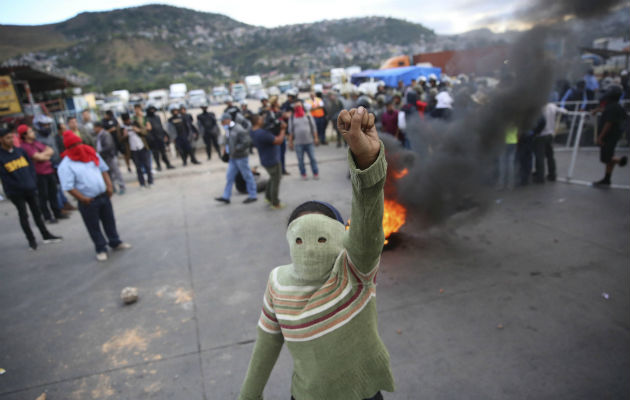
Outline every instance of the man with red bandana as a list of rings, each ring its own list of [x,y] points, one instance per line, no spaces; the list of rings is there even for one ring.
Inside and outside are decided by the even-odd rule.
[[[69,130],[64,132],[63,139],[66,150],[62,155],[62,160],[58,168],[58,175],[63,190],[69,192],[79,203],[79,210],[89,234],[95,246],[97,261],[104,261],[108,260],[107,243],[114,250],[120,250],[132,248],[130,244],[121,241],[118,234],[112,205],[110,199],[113,192],[112,183],[108,173],[108,166],[92,147],[83,144],[80,138]],[[101,230],[101,223],[108,239],[107,242]]]

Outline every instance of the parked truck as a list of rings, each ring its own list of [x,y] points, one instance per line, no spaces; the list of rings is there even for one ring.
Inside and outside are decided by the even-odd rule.
[[[169,86],[169,99],[172,101],[182,101],[185,99],[187,91],[187,87],[185,83],[174,83]]]
[[[245,77],[245,84],[247,88],[247,96],[250,98],[258,98],[263,90],[262,80],[259,75],[251,75]]]

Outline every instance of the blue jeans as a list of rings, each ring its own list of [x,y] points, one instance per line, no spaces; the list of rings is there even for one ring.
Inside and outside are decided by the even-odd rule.
[[[235,178],[239,170],[246,183],[247,191],[250,198],[257,198],[257,186],[248,164],[248,157],[234,159],[230,157],[226,174],[226,184],[223,195],[223,198],[230,199]]]
[[[514,187],[515,173],[515,162],[516,144],[506,144],[504,149],[498,160],[499,168],[499,174],[497,186],[504,188],[510,188],[510,189]]]
[[[117,232],[113,208],[109,197],[104,193],[93,198],[92,202],[88,205],[79,202],[79,210],[89,234],[94,243],[97,254],[98,253],[107,251],[107,242],[104,237],[100,226],[102,224],[108,239],[110,247],[117,247],[121,242]]]
[[[306,152],[309,158],[312,172],[314,175],[318,175],[318,168],[317,163],[315,159],[314,152],[314,146],[311,142],[311,144],[304,144],[300,145],[296,144],[295,147],[296,154],[297,156],[299,169],[302,176],[306,175],[306,171],[304,163],[304,153]]]

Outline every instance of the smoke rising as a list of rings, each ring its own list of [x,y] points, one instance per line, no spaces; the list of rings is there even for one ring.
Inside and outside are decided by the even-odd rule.
[[[488,203],[494,189],[493,180],[495,175],[497,158],[503,150],[507,131],[511,126],[523,131],[530,130],[539,117],[551,91],[557,64],[545,50],[545,44],[549,37],[557,38],[563,33],[546,23],[524,32],[511,48],[510,57],[506,60],[500,85],[490,92],[483,104],[454,104],[454,118],[448,122],[428,118],[422,120],[414,114],[408,122],[407,130],[413,151],[405,150],[394,139],[384,138],[388,153],[388,161],[392,168],[399,170],[406,168],[410,171],[405,177],[396,181],[396,200],[405,206],[410,214],[425,228],[441,224],[460,211],[472,208],[483,209]],[[547,21],[573,15],[582,18],[593,17],[603,14],[621,2],[616,0],[594,1],[576,1],[566,0],[547,2],[541,1],[526,14],[533,19],[539,13],[544,13]]]
[[[560,21],[566,17],[576,17],[582,19],[595,17],[603,15],[607,13],[611,10],[623,4],[624,0],[555,0],[551,1],[545,0],[537,0],[532,6],[517,13],[517,18],[533,23],[544,24],[552,23]]]

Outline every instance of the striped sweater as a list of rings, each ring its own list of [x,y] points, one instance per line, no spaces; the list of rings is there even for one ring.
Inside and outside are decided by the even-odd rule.
[[[382,229],[383,201],[383,188],[386,172],[386,164],[382,146],[379,157],[368,169],[358,170],[351,154],[348,155],[353,191],[351,226],[344,239],[344,249],[339,253],[331,271],[320,283],[298,281],[291,272],[291,265],[277,267],[270,273],[263,300],[263,305],[258,324],[258,336],[239,400],[262,400],[262,393],[284,342],[292,355],[294,366],[291,393],[297,400],[359,400],[373,396],[379,390],[394,391],[394,384],[389,363],[389,355],[378,334],[375,295],[376,276],[384,239]]]

